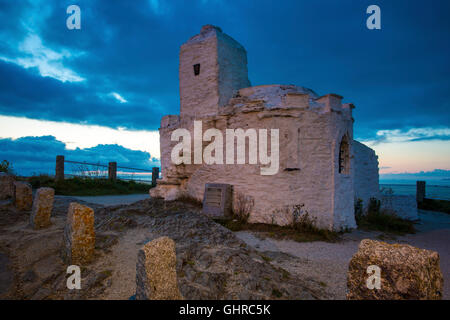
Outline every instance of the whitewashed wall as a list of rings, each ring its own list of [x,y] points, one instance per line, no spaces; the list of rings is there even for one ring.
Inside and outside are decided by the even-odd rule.
[[[362,199],[365,210],[371,197],[379,198],[379,177],[378,158],[374,150],[363,144],[357,141],[353,141],[354,167],[354,183],[355,199]]]
[[[339,143],[344,135],[348,136],[350,143],[350,154],[353,154],[353,133],[352,104],[341,104],[341,97],[332,93],[319,98],[312,90],[291,85],[271,85],[248,87],[246,50],[234,40],[214,27],[208,26],[203,28],[201,33],[193,37],[180,48],[180,85],[181,107],[180,116],[167,116],[162,119],[160,131],[161,163],[163,179],[159,180],[156,188],[151,189],[151,196],[163,196],[169,201],[185,193],[201,201],[206,183],[227,183],[233,185],[234,195],[241,193],[254,199],[255,204],[250,217],[250,222],[274,223],[284,225],[292,222],[292,212],[285,208],[301,204],[317,222],[319,227],[337,230],[355,227],[354,212],[355,185],[354,176],[358,165],[351,159],[350,171],[347,175],[338,172]],[[214,126],[224,134],[226,129],[247,128],[280,129],[280,165],[278,174],[267,176],[261,175],[260,166],[247,164],[241,165],[174,165],[171,161],[171,150],[177,142],[172,142],[170,138],[172,132],[177,128],[187,129],[193,133],[193,120],[203,120],[203,131]],[[369,178],[366,189],[378,188],[378,179]],[[370,165],[362,165],[373,171],[374,167],[366,149],[359,153],[369,158]],[[193,65],[197,63],[201,64],[200,76],[194,77]],[[368,185],[373,181],[377,186]],[[203,147],[210,143],[204,142]]]

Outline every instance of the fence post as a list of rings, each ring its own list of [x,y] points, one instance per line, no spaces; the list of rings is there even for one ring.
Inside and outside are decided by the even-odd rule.
[[[153,167],[152,170],[152,186],[155,187],[156,185],[156,180],[158,179],[159,175],[159,167]]]
[[[57,155],[56,157],[55,176],[55,180],[56,182],[60,182],[64,180],[64,156],[62,155]]]
[[[108,171],[108,178],[113,181],[116,181],[117,177],[117,163],[115,162],[109,162]]]
[[[416,181],[416,199],[418,203],[419,203],[423,202],[426,195],[426,182],[424,181]]]

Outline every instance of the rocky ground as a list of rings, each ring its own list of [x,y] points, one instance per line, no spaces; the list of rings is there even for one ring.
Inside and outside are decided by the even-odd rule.
[[[168,236],[176,242],[178,284],[185,299],[323,299],[332,298],[320,281],[311,277],[300,277],[281,267],[288,255],[281,253],[264,254],[249,246],[233,233],[202,215],[199,208],[194,205],[174,201],[166,202],[159,199],[147,199],[129,205],[105,206],[77,201],[95,209],[96,245],[96,256],[94,262],[81,267],[82,279],[82,290],[68,290],[66,286],[66,266],[61,259],[63,232],[68,206],[74,199],[56,196],[52,215],[52,226],[41,230],[33,230],[29,224],[29,212],[18,211],[10,204],[4,201],[0,206],[0,298],[5,299],[130,299],[135,293],[135,280],[137,252],[146,242],[161,236]]]
[[[107,206],[84,202],[79,199],[56,196],[51,226],[41,230],[33,230],[29,224],[29,212],[18,211],[7,201],[0,202],[0,299],[132,299],[136,289],[136,264],[138,251],[146,242],[161,236],[167,236],[176,241],[178,285],[185,299],[345,299],[348,263],[362,239],[367,238],[390,242],[407,243],[420,248],[438,251],[441,259],[441,269],[444,276],[444,299],[450,299],[450,287],[446,280],[450,277],[450,254],[448,243],[450,236],[450,215],[433,212],[420,211],[421,222],[417,226],[419,233],[400,237],[393,237],[377,232],[365,232],[357,230],[346,234],[337,243],[317,242],[300,243],[288,240],[275,240],[250,232],[232,232],[202,215],[196,205],[176,201],[166,202],[159,199],[148,199],[125,205]],[[70,291],[66,286],[66,266],[61,259],[63,232],[68,206],[73,201],[87,205],[95,210],[96,244],[96,257],[92,263],[82,266],[82,289]]]

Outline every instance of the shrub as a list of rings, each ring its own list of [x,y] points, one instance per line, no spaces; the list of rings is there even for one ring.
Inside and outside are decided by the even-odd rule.
[[[233,217],[239,221],[243,223],[247,223],[249,217],[252,210],[254,206],[254,199],[241,193],[237,193],[236,195],[236,199],[235,206],[233,213]]]
[[[12,163],[6,160],[3,160],[0,164],[0,172],[9,173],[9,174],[13,174],[13,168]]]
[[[355,215],[356,222],[359,228],[369,230],[373,230],[391,233],[400,234],[411,233],[415,233],[415,230],[413,222],[401,218],[396,215],[395,212],[390,213],[385,210],[380,210],[380,200],[373,198],[371,198],[368,205],[368,209],[366,214],[359,215]]]
[[[317,219],[310,216],[308,211],[304,207],[306,206],[303,204],[292,205],[292,212],[293,218],[291,226],[296,232],[307,234],[316,235],[325,240],[332,241],[336,240],[338,238],[338,234],[335,232],[317,227]]]
[[[300,231],[314,231],[317,229],[316,226],[316,221],[317,219],[310,217],[308,211],[304,209],[305,205],[303,204],[299,204],[297,205],[293,205],[292,208],[292,214],[293,218],[292,223],[291,225],[293,229]]]
[[[359,198],[355,200],[355,220],[357,221],[361,219],[364,213],[363,210],[363,200]]]
[[[432,199],[425,198],[423,202],[419,203],[418,204],[418,208],[424,210],[429,210],[433,211],[442,212],[450,214],[450,201],[446,200],[442,200]]]

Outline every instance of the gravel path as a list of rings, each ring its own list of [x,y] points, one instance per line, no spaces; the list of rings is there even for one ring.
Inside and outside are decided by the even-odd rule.
[[[321,281],[332,298],[337,299],[345,299],[346,293],[346,280],[348,264],[353,254],[357,252],[360,241],[367,238],[379,240],[380,232],[364,232],[357,230],[343,236],[343,240],[337,243],[317,242],[308,242],[302,243],[286,240],[277,240],[269,238],[262,239],[257,234],[245,231],[237,232],[237,236],[248,244],[263,252],[282,252],[300,258],[287,263],[283,266],[293,273],[305,277],[313,277]],[[395,238],[382,240],[391,243],[404,243],[417,247],[437,251],[440,255],[440,264],[444,279],[444,291],[443,298],[449,301],[450,297],[450,252],[450,215],[441,213],[420,210],[419,215],[421,220],[417,227],[418,233]]]
[[[85,201],[85,202],[98,204],[106,206],[120,205],[125,204],[130,204],[142,200],[150,198],[147,192],[146,194],[141,194],[119,195],[96,196],[70,196],[70,198],[74,198]]]

